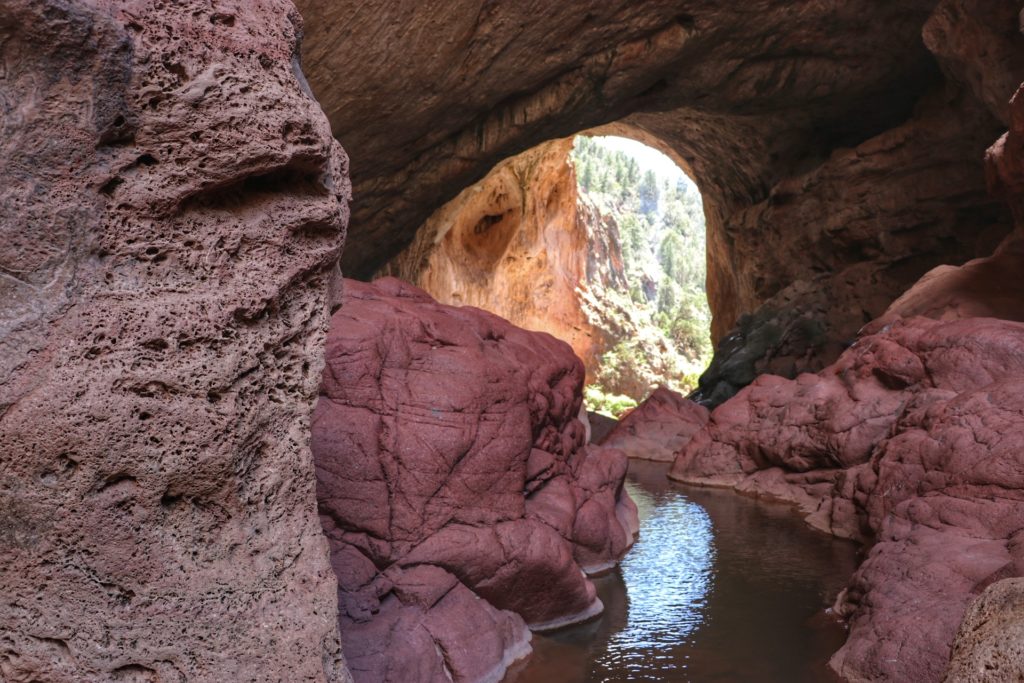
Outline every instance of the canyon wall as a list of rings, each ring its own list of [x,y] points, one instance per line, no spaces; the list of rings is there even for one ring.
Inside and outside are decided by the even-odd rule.
[[[0,597],[0,679],[7,681],[349,680],[337,634],[336,584],[316,510],[314,468],[308,445],[309,419],[320,377],[322,348],[348,212],[347,161],[298,69],[299,14],[284,0],[147,2],[131,0],[6,0],[0,4]]]
[[[657,292],[657,272],[644,272],[642,284],[626,273],[616,213],[577,185],[572,139],[551,141],[504,161],[433,214],[417,233],[412,244],[377,272],[382,276],[396,276],[416,285],[444,304],[474,306],[494,313],[525,329],[546,332],[567,342],[584,362],[588,385],[594,385],[604,394],[643,400],[655,385],[681,382],[692,362],[655,323],[653,305],[643,307],[630,298],[630,284],[647,287],[648,296]]]
[[[589,376],[596,371],[600,355],[610,346],[615,334],[602,325],[598,292],[607,287],[626,288],[617,227],[591,206],[581,202],[575,172],[569,157],[573,142],[569,139],[547,143],[499,164],[483,180],[467,188],[428,219],[411,245],[383,268],[379,274],[396,276],[415,284],[443,304],[474,306],[495,313],[524,329],[547,332],[569,344],[584,363]]]
[[[917,98],[939,81],[939,74],[921,39],[921,31],[936,3],[920,0],[884,6],[864,0],[839,4],[766,1],[753,8],[705,0],[588,1],[557,5],[536,1],[497,6],[472,0],[449,3],[396,0],[326,4],[299,1],[308,28],[303,53],[310,80],[336,131],[356,160],[352,170],[358,201],[353,213],[352,242],[343,259],[347,273],[366,277],[409,243],[418,227],[435,210],[507,158],[550,139],[561,138],[637,114],[675,156],[687,162],[723,220],[736,209],[762,201],[777,181],[825,161],[833,149],[853,146],[905,120]]]
[[[833,667],[849,680],[942,680],[951,651],[955,653],[946,681],[1005,680],[1015,666],[992,649],[1002,636],[984,627],[981,614],[1002,625],[1000,634],[1021,628],[1012,585],[985,591],[1002,580],[1024,576],[1019,530],[1024,519],[1022,460],[1024,385],[1024,295],[1010,273],[1020,269],[1021,201],[1024,193],[1024,87],[1010,101],[1010,130],[985,155],[992,193],[1007,200],[1017,219],[1016,229],[993,257],[932,271],[891,306],[837,362],[814,375],[804,374],[793,380],[764,375],[712,413],[710,423],[679,452],[670,476],[691,483],[732,487],[748,493],[790,501],[801,508],[812,525],[838,535],[871,542],[870,551],[835,607],[850,623],[849,641],[832,660]],[[954,650],[954,637],[966,610],[967,614]]]

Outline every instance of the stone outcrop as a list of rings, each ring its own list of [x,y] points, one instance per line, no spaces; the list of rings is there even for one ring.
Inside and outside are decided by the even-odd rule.
[[[998,683],[1024,679],[1024,579],[1003,579],[986,588],[967,610],[953,645],[950,664],[943,681],[947,683]]]
[[[670,476],[693,483],[732,487],[745,492],[789,501],[801,507],[811,524],[831,533],[871,542],[870,552],[835,607],[850,623],[849,641],[832,660],[833,667],[850,680],[941,680],[952,648],[954,653],[946,681],[1005,680],[1014,676],[1013,651],[1002,648],[1019,628],[1013,585],[999,579],[1024,576],[1019,534],[1024,521],[1024,457],[1024,331],[1021,294],[1014,277],[1021,264],[1022,149],[1024,100],[1018,91],[1009,108],[1010,131],[986,153],[989,187],[1012,208],[1018,228],[991,257],[933,270],[892,304],[835,363],[815,375],[803,374],[792,380],[765,375],[715,410],[708,425],[678,455]],[[954,644],[963,612],[972,604]]]
[[[413,283],[443,304],[475,306],[496,314],[525,329],[546,332],[569,343],[591,375],[596,371],[600,355],[610,346],[614,333],[604,326],[598,311],[593,311],[591,288],[619,287],[625,290],[626,284],[617,227],[580,198],[574,169],[569,157],[573,143],[570,138],[547,143],[499,164],[483,180],[469,187],[435,213],[417,233],[414,243],[381,270],[380,275],[391,275]]]
[[[979,317],[945,322],[917,318],[896,321],[876,335],[862,338],[834,364],[816,375],[802,375],[793,381],[765,375],[716,410],[706,430],[697,434],[674,462],[671,477],[693,483],[725,486],[794,502],[805,511],[811,524],[837,535],[874,541],[871,550],[836,607],[851,622],[848,642],[833,660],[833,667],[851,680],[940,680],[961,615],[975,593],[997,578],[1024,574],[1024,558],[1019,557],[1017,532],[1024,522],[1022,441],[1024,437],[1024,324]]]
[[[297,68],[298,13],[284,0],[203,2],[8,0],[0,4],[0,510],[0,678],[7,681],[349,680],[337,639],[335,583],[315,506],[315,477],[307,438],[330,307],[329,291],[348,216],[347,162]]]
[[[675,454],[687,444],[693,435],[707,423],[709,416],[707,409],[664,387],[659,387],[638,406],[620,419],[613,429],[599,442],[601,446],[614,448],[622,451],[631,458],[670,462],[675,459]]]
[[[421,290],[391,277],[369,285],[347,280],[344,306],[334,316],[326,348],[327,365],[313,423],[313,449],[317,465],[319,506],[339,587],[340,626],[346,655],[357,681],[498,680],[509,662],[530,652],[528,628],[545,629],[586,619],[599,613],[603,607],[585,574],[608,570],[632,544],[637,528],[636,508],[623,488],[627,457],[619,451],[585,445],[586,429],[579,419],[584,368],[566,344],[544,333],[528,332],[480,309],[439,305]]]

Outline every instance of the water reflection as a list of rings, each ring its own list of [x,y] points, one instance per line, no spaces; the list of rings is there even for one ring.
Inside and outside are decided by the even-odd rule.
[[[506,683],[612,683],[637,681],[795,683],[835,680],[825,663],[843,641],[844,632],[822,614],[854,570],[856,546],[809,530],[789,508],[755,501],[724,491],[675,487],[666,480],[664,465],[636,462],[631,464],[628,486],[641,513],[641,538],[616,572],[595,581],[606,610],[600,619],[546,636],[534,636],[534,655],[508,675]]]
[[[676,670],[676,661],[659,655],[686,641],[705,618],[707,596],[711,583],[714,554],[711,518],[702,507],[673,492],[650,492],[633,482],[627,482],[627,488],[640,509],[643,521],[642,536],[633,550],[622,563],[620,574],[627,617],[625,626],[610,637],[605,650],[597,659],[596,667],[609,670],[642,671],[654,675]]]

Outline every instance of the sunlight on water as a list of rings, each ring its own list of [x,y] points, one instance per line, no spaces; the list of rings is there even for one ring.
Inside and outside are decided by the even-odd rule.
[[[789,508],[748,499],[727,491],[672,486],[665,478],[666,465],[632,461],[627,486],[640,511],[641,537],[617,570],[594,581],[606,610],[597,620],[533,638],[534,654],[511,670],[505,683],[816,683],[836,680],[826,663],[844,639],[844,630],[824,613],[856,567],[856,546],[813,531]]]
[[[640,509],[644,519],[642,536],[623,562],[621,568],[628,600],[628,617],[626,627],[612,636],[599,662],[602,667],[637,671],[645,676],[658,675],[658,669],[674,670],[677,664],[670,657],[660,661],[652,655],[652,651],[664,650],[685,642],[704,619],[707,594],[711,586],[714,551],[711,520],[704,509],[680,496],[665,496],[661,501],[631,482],[627,482],[627,489]]]

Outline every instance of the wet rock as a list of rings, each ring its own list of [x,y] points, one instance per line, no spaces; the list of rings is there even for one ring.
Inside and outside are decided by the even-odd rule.
[[[946,322],[916,318],[896,321],[875,335],[864,337],[827,369],[790,380],[765,375],[713,412],[707,428],[695,436],[674,463],[671,477],[693,483],[724,486],[793,502],[807,514],[809,523],[837,535],[873,541],[872,549],[837,604],[837,611],[850,620],[850,638],[831,663],[842,675],[855,680],[940,680],[961,615],[974,594],[996,578],[1024,575],[1017,535],[1024,518],[1024,504],[1016,493],[1024,488],[1024,462],[1018,445],[1024,437],[1024,324],[977,317]]]
[[[317,465],[321,515],[339,585],[340,624],[346,653],[358,681],[439,681],[446,670],[457,680],[478,680],[484,671],[499,677],[509,662],[529,652],[527,628],[546,629],[592,617],[602,609],[587,575],[611,567],[631,545],[638,527],[636,509],[623,488],[627,458],[620,451],[585,445],[586,429],[579,419],[584,368],[566,344],[542,333],[526,332],[483,310],[440,305],[419,289],[390,277],[369,285],[347,280],[345,302],[333,319],[320,398],[313,420],[313,448]],[[465,647],[467,623],[477,631],[482,647]]]
[[[675,459],[675,454],[683,448],[693,435],[707,423],[709,416],[707,409],[664,387],[658,387],[648,398],[622,418],[610,433],[599,442],[602,446],[620,449],[631,458],[671,462]]]
[[[0,560],[0,678],[6,681],[219,680],[348,681],[337,636],[335,586],[315,506],[315,478],[306,435],[319,379],[332,282],[347,220],[347,162],[318,106],[306,92],[294,59],[301,20],[288,1],[177,2],[10,0],[0,4],[0,128]]]

